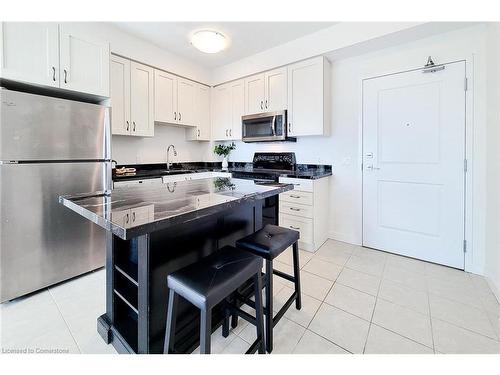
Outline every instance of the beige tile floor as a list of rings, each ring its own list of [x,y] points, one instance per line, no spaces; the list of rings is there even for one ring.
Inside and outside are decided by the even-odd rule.
[[[275,328],[274,353],[495,353],[500,353],[500,307],[484,278],[453,269],[335,241],[329,240],[314,254],[301,251],[300,256],[303,293],[303,308],[298,312],[293,306]],[[113,346],[105,345],[96,332],[96,318],[104,312],[104,271],[100,270],[26,297],[1,305],[1,349],[23,348],[58,349],[72,353],[115,353]],[[255,328],[241,321],[226,339],[222,337],[219,330],[211,336],[213,353],[243,353],[255,337]],[[292,292],[292,284],[275,276],[274,307],[277,311]],[[288,250],[277,259],[275,268],[291,272],[291,254]]]

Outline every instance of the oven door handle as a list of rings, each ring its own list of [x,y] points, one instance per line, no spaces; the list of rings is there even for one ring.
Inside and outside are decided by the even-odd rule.
[[[273,137],[274,136],[276,136],[276,115],[274,115],[272,121],[271,128]]]

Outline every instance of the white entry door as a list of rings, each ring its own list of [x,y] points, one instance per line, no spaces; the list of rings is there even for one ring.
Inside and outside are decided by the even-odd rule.
[[[463,269],[464,265],[464,223],[465,173],[464,169],[465,145],[465,61],[446,64],[444,69],[431,73],[418,70],[364,80],[363,85],[363,245],[369,247]]]

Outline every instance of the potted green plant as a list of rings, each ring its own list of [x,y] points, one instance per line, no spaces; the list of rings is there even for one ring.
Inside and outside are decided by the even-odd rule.
[[[231,151],[235,149],[237,147],[236,146],[233,141],[232,143],[228,145],[220,144],[215,146],[214,149],[214,153],[219,156],[223,156],[222,167],[222,169],[227,170],[228,168],[228,157]]]

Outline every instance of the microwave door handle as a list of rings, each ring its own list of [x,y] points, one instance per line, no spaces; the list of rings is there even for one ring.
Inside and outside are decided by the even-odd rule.
[[[276,116],[273,116],[272,123],[271,127],[273,136],[276,136]]]

